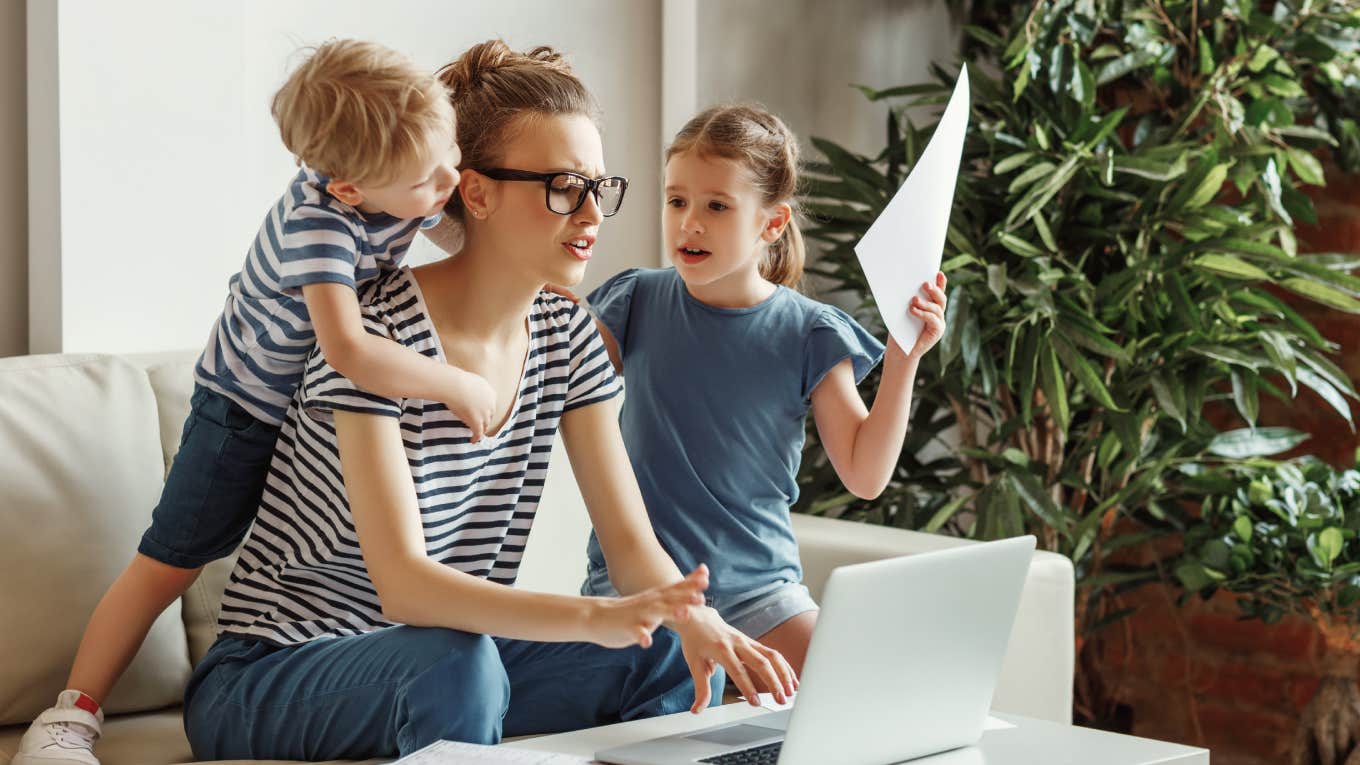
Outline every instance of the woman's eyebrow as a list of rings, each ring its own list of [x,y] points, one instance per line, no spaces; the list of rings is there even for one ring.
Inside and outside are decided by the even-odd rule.
[[[571,166],[554,166],[545,172],[573,172],[591,178],[597,178],[604,177],[606,173],[603,169],[593,168],[585,168],[579,165]]]

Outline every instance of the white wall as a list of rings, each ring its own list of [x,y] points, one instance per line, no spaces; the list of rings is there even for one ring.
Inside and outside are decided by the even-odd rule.
[[[0,239],[0,357],[25,354],[28,346],[27,227],[27,158],[25,92],[25,0],[0,0],[0,232],[4,232]]]
[[[31,352],[133,352],[200,346],[222,304],[228,277],[237,271],[267,209],[283,190],[294,169],[267,110],[270,97],[289,69],[294,49],[335,36],[365,37],[398,48],[433,70],[476,42],[498,34],[518,49],[546,42],[566,51],[605,111],[605,155],[610,170],[629,176],[635,190],[623,212],[603,226],[589,285],[626,266],[655,263],[659,230],[652,199],[658,186],[660,2],[513,0],[477,4],[416,0],[383,3],[251,0],[227,3],[186,3],[171,0],[101,3],[94,0],[29,0],[30,81],[53,83],[30,97],[30,135],[33,147]]]

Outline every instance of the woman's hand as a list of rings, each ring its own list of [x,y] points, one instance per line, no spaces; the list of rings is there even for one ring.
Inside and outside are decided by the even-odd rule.
[[[704,603],[703,593],[708,585],[708,568],[701,564],[684,579],[669,585],[652,588],[630,596],[615,598],[593,598],[593,608],[588,618],[587,628],[589,641],[610,648],[623,648],[636,644],[647,649],[652,643],[651,634],[667,619],[673,620],[678,624],[690,618],[691,609]]]
[[[724,622],[715,610],[709,607],[693,608],[689,618],[674,627],[681,639],[683,652],[695,683],[695,700],[690,712],[697,714],[709,706],[711,695],[709,681],[717,665],[722,665],[751,705],[759,706],[757,679],[772,692],[776,701],[783,704],[798,685],[796,674],[781,653],[750,638]]]
[[[943,335],[946,326],[944,317],[947,301],[945,290],[947,283],[944,273],[936,273],[935,284],[923,283],[921,291],[926,299],[919,295],[913,297],[908,309],[910,313],[924,322],[920,335],[909,353],[904,353],[894,340],[890,340],[890,345],[897,353],[905,355],[909,359],[918,360],[939,342]]]

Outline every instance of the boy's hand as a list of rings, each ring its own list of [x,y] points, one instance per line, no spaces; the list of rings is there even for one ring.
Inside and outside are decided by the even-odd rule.
[[[471,441],[476,444],[493,426],[496,413],[496,392],[482,376],[456,368],[453,387],[449,392],[449,398],[443,402],[449,410],[472,431]]]
[[[913,297],[908,309],[910,313],[924,322],[921,332],[910,352],[905,355],[910,359],[918,360],[939,342],[943,335],[946,326],[944,317],[947,301],[945,290],[948,281],[943,273],[937,273],[934,285],[928,282],[923,283],[921,291],[926,299],[920,295]],[[890,345],[899,352],[902,350],[893,339]]]
[[[544,289],[550,292],[566,297],[574,303],[579,304],[581,299],[572,292],[564,287],[551,284],[546,284]]]

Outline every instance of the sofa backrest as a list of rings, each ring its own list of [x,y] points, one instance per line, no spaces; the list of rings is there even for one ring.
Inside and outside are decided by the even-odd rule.
[[[51,704],[64,685],[85,624],[102,594],[130,561],[160,493],[164,470],[156,400],[144,370],[125,360],[106,356],[47,355],[0,359],[0,555],[0,713],[0,725],[26,722]],[[160,617],[126,675],[104,704],[110,713],[155,709],[178,703],[191,666],[178,602]]]

